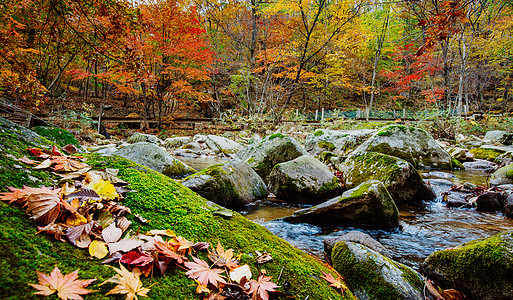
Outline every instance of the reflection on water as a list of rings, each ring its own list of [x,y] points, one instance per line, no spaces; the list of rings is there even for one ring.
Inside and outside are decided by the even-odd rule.
[[[353,228],[342,228],[330,229],[322,228],[308,224],[292,224],[279,220],[274,220],[291,214],[301,207],[293,207],[276,204],[272,205],[264,203],[256,205],[244,212],[247,218],[256,222],[260,223],[272,232],[288,241],[296,247],[322,259],[324,255],[323,250],[323,242],[324,238],[340,236],[351,230],[360,230],[370,235],[389,249],[395,259],[414,268],[434,251],[453,247],[469,241],[481,238],[485,238],[505,230],[513,229],[513,220],[505,217],[499,213],[484,213],[471,209],[464,209],[448,208],[439,201],[430,202],[423,206],[400,206],[401,228],[393,231],[373,230],[365,230]],[[484,185],[488,174],[474,171],[457,171],[452,173],[457,177],[445,179],[459,185],[467,181],[479,185]],[[436,193],[448,190],[449,186],[441,186],[434,182]]]

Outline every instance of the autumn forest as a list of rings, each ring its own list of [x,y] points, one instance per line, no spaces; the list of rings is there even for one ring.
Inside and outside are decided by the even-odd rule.
[[[279,121],[289,111],[299,109],[306,111],[320,108],[365,109],[387,108],[416,110],[429,108],[483,111],[490,110],[508,110],[513,80],[513,2],[504,0],[426,0],[410,1],[322,0],[159,0],[137,1],[107,0],[78,0],[18,1],[6,0],[0,6],[0,96],[32,110],[64,101],[69,97],[79,97],[86,104],[90,98],[117,99],[122,103],[136,103],[139,115],[146,117],[150,107],[162,118],[177,118],[185,109],[194,108],[209,116],[216,116],[227,110],[242,115],[265,114],[270,120]]]

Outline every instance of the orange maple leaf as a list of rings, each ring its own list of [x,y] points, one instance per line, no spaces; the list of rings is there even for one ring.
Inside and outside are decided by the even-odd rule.
[[[249,294],[253,294],[253,299],[268,300],[269,296],[268,292],[274,292],[276,288],[280,287],[274,283],[270,281],[271,277],[267,277],[263,275],[260,275],[257,281],[253,279],[250,282],[250,288],[248,292]]]
[[[208,257],[214,264],[221,267],[225,266],[232,270],[240,266],[238,264],[239,261],[235,258],[233,256],[233,249],[224,250],[224,249],[219,242],[216,248],[216,249],[209,253]]]
[[[224,272],[224,270],[213,268],[215,269],[211,269],[207,263],[203,260],[197,258],[193,256],[194,262],[185,262],[184,265],[190,270],[185,273],[191,278],[196,280],[202,285],[206,286],[210,283],[216,287],[221,283],[225,284],[226,282],[220,274]]]
[[[82,280],[78,280],[78,269],[73,272],[63,276],[56,265],[54,269],[49,276],[41,272],[37,271],[39,282],[39,284],[28,284],[39,291],[34,294],[47,296],[57,292],[57,296],[62,300],[73,299],[81,300],[83,299],[80,295],[88,294],[94,291],[85,289],[83,289],[97,279]]]
[[[321,277],[326,280],[331,284],[329,285],[342,290],[344,290],[347,288],[342,284],[341,279],[339,276],[336,280],[331,273],[325,273],[324,271],[320,271],[325,275]]]

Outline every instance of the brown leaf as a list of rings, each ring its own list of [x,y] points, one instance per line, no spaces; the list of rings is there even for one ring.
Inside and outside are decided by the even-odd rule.
[[[144,243],[143,241],[135,238],[136,237],[130,237],[132,238],[127,238],[123,239],[118,242],[108,244],[109,251],[111,255],[116,252],[122,251],[123,252],[128,252],[140,246]]]
[[[78,148],[75,145],[70,144],[66,145],[66,146],[62,148],[67,154],[73,154],[79,152]]]
[[[260,253],[259,251],[256,251],[257,255],[258,255],[256,259],[256,263],[259,264],[263,264],[268,262],[272,260],[273,259],[271,255],[267,252]]]
[[[187,259],[178,253],[177,254],[175,246],[171,243],[169,242],[165,243],[167,242],[154,241],[154,244],[157,250],[166,257],[170,259],[178,261],[177,262],[177,263],[181,264]]]
[[[65,225],[57,223],[51,223],[47,225],[43,227],[44,226],[38,226],[38,233],[44,232],[47,234],[53,235],[55,239],[60,241],[62,242],[66,242],[68,241],[64,238],[66,237],[65,230],[68,228]]]
[[[53,163],[49,158],[48,158],[38,165],[32,168],[35,169],[45,169],[50,167]]]
[[[190,277],[188,278],[197,279],[199,283],[203,285],[208,286],[209,283],[217,287],[219,286],[219,282],[225,284],[226,282],[220,274],[224,272],[224,270],[215,268],[211,269],[205,261],[200,259],[193,256],[194,262],[185,262],[184,265],[190,270],[184,273]]]
[[[137,268],[134,269],[133,272],[128,271],[124,266],[120,264],[120,269],[113,267],[117,274],[113,277],[104,282],[102,285],[108,282],[111,282],[117,284],[113,289],[109,291],[106,295],[113,294],[126,294],[126,300],[134,299],[138,299],[137,296],[147,297],[147,293],[151,290],[150,289],[142,287],[142,282],[140,281],[139,274],[140,274]]]
[[[347,288],[342,284],[341,279],[339,276],[336,280],[331,273],[328,273],[328,274],[323,271],[320,271],[325,275],[321,277],[330,283],[330,286],[340,289],[343,291]]]
[[[132,223],[132,222],[125,217],[119,217],[117,220],[117,226],[123,231],[121,232],[125,232]]]
[[[27,198],[26,202],[28,207],[27,212],[31,214],[31,219],[33,219],[44,224],[48,224],[54,222],[59,216],[62,208],[62,201],[58,195],[52,192],[47,192],[43,193],[36,193],[30,194]]]
[[[0,200],[5,201],[9,201],[9,204],[12,204],[14,202],[24,203],[27,195],[28,194],[21,189],[18,189],[10,187],[7,188],[12,192],[6,192],[0,193]]]
[[[54,169],[54,171],[59,171],[72,172],[86,167],[86,165],[79,162],[75,160],[62,156],[55,156],[57,157],[52,158],[51,162],[55,164]]]
[[[30,164],[32,165],[36,163],[36,161],[30,159],[25,156],[21,158],[18,158],[18,161],[22,162],[26,164]]]
[[[144,275],[149,276],[153,268],[154,259],[149,252],[143,252],[138,250],[134,250],[127,253],[122,256],[120,262],[128,265],[131,267],[135,267],[139,268]]]
[[[48,275],[38,271],[39,284],[28,284],[39,291],[34,294],[47,296],[57,292],[57,296],[62,300],[73,299],[81,300],[83,299],[80,295],[90,294],[92,290],[83,289],[97,279],[82,280],[78,280],[78,269],[73,272],[63,276],[59,269],[56,266],[52,272]]]
[[[74,245],[84,248],[88,247],[87,239],[92,230],[94,225],[94,221],[89,222],[89,223],[72,227],[68,228],[66,232],[69,241]],[[87,243],[86,247],[83,245]],[[90,238],[89,241],[90,243]]]
[[[211,261],[216,265],[222,267],[226,266],[227,267],[231,270],[240,266],[238,264],[239,261],[235,258],[233,256],[233,249],[229,249],[225,251],[221,244],[219,242],[216,248],[216,249],[211,252],[208,256]]]
[[[270,281],[271,277],[267,277],[262,275],[260,275],[258,279],[259,280],[251,280],[250,283],[250,288],[248,292],[249,293],[253,295],[253,299],[269,300],[269,292],[274,292],[276,288],[280,287],[274,283]]]

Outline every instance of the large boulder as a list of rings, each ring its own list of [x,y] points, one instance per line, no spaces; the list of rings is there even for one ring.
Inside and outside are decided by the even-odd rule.
[[[254,170],[266,181],[273,168],[276,164],[292,160],[303,155],[308,155],[308,152],[294,139],[286,135],[280,133],[276,133],[266,137],[260,141],[252,144],[241,150],[236,156],[239,159],[247,161]]]
[[[193,140],[189,137],[170,137],[172,138],[168,138],[163,141],[163,145],[166,149],[171,150],[173,150],[182,146],[192,141]]]
[[[203,170],[184,179],[181,183],[185,186],[196,192],[205,198],[225,207],[232,208],[239,208],[258,199],[264,198],[268,195],[268,191],[264,182],[252,168],[244,161],[238,160],[234,160],[228,163],[211,166]]]
[[[297,203],[306,203],[315,204],[320,203],[324,200],[341,194],[343,190],[337,177],[331,172],[329,168],[317,159],[308,155],[303,155],[293,160],[275,165],[272,171],[268,177],[270,191],[275,194],[277,198],[290,202]]]
[[[375,152],[367,152],[363,154],[350,156],[342,163],[336,166],[344,175],[345,184],[347,188],[352,188],[366,181],[373,179],[382,181],[385,186],[392,197],[395,203],[399,203],[418,202],[424,200],[432,200],[436,196],[432,189],[423,180],[415,168],[408,162],[402,159],[392,156]]]
[[[327,238],[323,240],[324,246],[324,250],[327,256],[331,259],[331,256],[333,248],[337,243],[343,241],[354,242],[365,246],[385,256],[390,258],[391,254],[389,250],[385,248],[382,244],[374,239],[369,235],[363,232],[359,231],[351,231],[344,234],[344,235],[332,238]]]
[[[333,266],[344,278],[357,298],[362,299],[374,299],[378,300],[389,299],[400,299],[417,300],[424,299],[422,291],[424,283],[419,274],[410,268],[404,265],[394,261],[367,247],[361,244],[347,241],[340,241],[334,247],[332,253],[332,258]]]
[[[427,277],[436,281],[444,288],[453,288],[466,294],[472,299],[494,300],[509,299],[513,299],[513,231],[508,231],[496,235],[489,238],[473,241],[454,248],[434,252],[421,264],[420,269]]]
[[[149,142],[139,142],[137,143],[131,144],[116,151],[112,154],[126,158],[168,176],[177,178],[186,176],[196,172],[194,169],[168,154],[165,149]]]
[[[330,151],[338,155],[345,155],[349,151],[354,149],[359,144],[377,130],[366,129],[364,130],[337,130],[319,129],[314,132],[309,134],[306,138],[305,143],[305,148],[312,156],[317,156],[325,151]]]
[[[146,142],[156,144],[160,146],[162,144],[162,140],[158,138],[158,137],[154,135],[141,133],[139,132],[135,132],[132,136],[127,139],[128,144],[129,143],[133,143]]]
[[[501,142],[504,138],[510,134],[509,132],[500,130],[492,130],[494,131],[490,131],[486,132],[485,137],[484,135],[484,140],[487,140],[493,142]]]
[[[207,148],[211,150],[217,154],[222,153],[229,156],[235,154],[244,148],[236,142],[227,138],[219,136],[213,135],[195,135],[193,138],[193,142],[200,144],[205,144]]]
[[[381,129],[356,149],[352,154],[360,155],[370,151],[378,152],[402,158],[410,163],[416,168],[452,169],[459,168],[464,168],[461,164],[450,156],[427,132],[421,129],[413,127],[409,127],[401,125],[390,125]]]
[[[379,181],[373,180],[363,183],[353,189],[346,191],[342,195],[329,200],[319,205],[297,211],[291,216],[284,218],[287,222],[297,223],[304,222],[322,226],[324,225],[333,226],[352,226],[370,228],[378,228],[389,229],[399,227],[399,213],[397,208],[389,193],[383,184]]]
[[[4,118],[0,118],[0,133],[7,133],[11,136],[14,141],[18,140],[18,141],[34,145],[41,148],[46,148],[51,147],[51,142],[45,138],[34,132],[11,121]],[[0,144],[0,149],[2,152],[8,150]]]
[[[507,152],[498,156],[495,160],[499,165],[504,166],[513,163],[513,151],[508,151],[510,152]]]
[[[497,186],[507,184],[513,184],[513,164],[509,164],[499,169],[493,173],[489,179],[489,185],[492,186]]]

